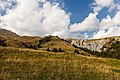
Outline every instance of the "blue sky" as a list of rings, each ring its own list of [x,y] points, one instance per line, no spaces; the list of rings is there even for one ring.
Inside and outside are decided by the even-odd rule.
[[[71,0],[64,0],[65,7],[64,8],[66,11],[71,13],[71,24],[83,22],[81,21],[85,21],[84,20],[89,14],[89,13],[93,12],[93,11],[90,5],[95,1],[93,0],[75,0],[77,1]],[[110,15],[112,17],[115,15],[116,11],[114,10],[110,12],[107,10],[110,8],[106,8],[106,7],[102,9],[97,16],[97,17],[100,21],[108,15]],[[89,38],[93,36],[91,35],[97,31],[98,30],[94,30],[90,32],[89,31],[81,32],[82,34],[87,33],[88,33],[89,37]]]
[[[77,23],[81,22],[88,16],[91,11],[92,13],[92,8],[90,6],[91,2],[92,4],[94,0],[75,0],[77,1],[71,0],[64,0],[65,6],[64,8],[66,11],[71,13],[71,23]],[[100,12],[98,16],[97,16],[100,20],[104,18],[108,15],[110,15],[112,18],[114,16],[116,12],[115,11],[114,9],[112,12],[108,12],[108,8],[103,8]]]
[[[37,36],[55,35],[59,36],[63,38],[74,38],[81,39],[96,38],[100,38],[114,36],[120,36],[120,0],[0,0],[0,27],[3,28],[8,29],[20,35]],[[38,7],[38,5],[41,5],[41,7]]]
[[[77,1],[71,0],[64,0],[65,5],[65,9],[66,11],[71,13],[71,23],[75,23],[83,21],[89,14],[92,10],[91,9],[89,4],[90,4],[94,1],[92,0],[75,0]]]

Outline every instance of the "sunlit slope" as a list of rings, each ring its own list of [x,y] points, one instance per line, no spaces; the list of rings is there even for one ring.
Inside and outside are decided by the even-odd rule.
[[[9,36],[5,36],[5,34],[2,36],[0,36],[0,46],[7,47],[23,48],[26,48],[38,50],[43,50],[47,51],[45,50],[49,48],[52,52],[52,50],[53,48],[65,50],[63,51],[67,52],[72,53],[74,52],[76,48],[74,47],[63,39],[60,38],[56,36],[48,36],[41,38],[42,37],[38,37],[34,36],[36,37],[28,36],[13,36],[15,37]],[[90,55],[82,50],[78,49],[76,49],[80,51],[79,52],[85,55]],[[12,33],[10,34],[14,33],[6,30],[7,33]]]
[[[78,54],[62,52],[62,53],[57,52],[59,53],[50,52],[39,50],[24,49],[10,48],[6,48],[0,47],[0,80],[120,80],[120,60],[114,59],[110,59],[91,57],[83,56]]]

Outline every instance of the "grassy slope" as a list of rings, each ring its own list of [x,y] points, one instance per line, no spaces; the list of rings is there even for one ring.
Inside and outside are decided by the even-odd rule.
[[[39,49],[42,50],[46,51],[47,47],[48,48],[51,50],[54,48],[59,49],[60,48],[66,52],[69,53],[74,53],[75,50],[77,50],[81,53],[80,54],[88,56],[92,56],[92,55],[80,49],[74,47],[65,41],[56,36],[51,36],[53,37],[47,36],[51,38],[50,39],[49,41],[42,44],[41,45],[42,48]],[[42,37],[42,39],[43,39],[43,38]]]
[[[120,60],[114,59],[109,59],[92,57],[84,56],[76,54],[66,53],[57,53],[48,52],[40,50],[21,49],[13,48],[6,48],[0,47],[0,80],[18,80],[16,79],[23,80],[120,80]]]
[[[46,42],[42,44],[41,43],[42,48],[51,48],[49,49],[58,48],[56,49],[62,48],[60,49],[67,51],[65,52],[69,52],[73,53],[75,49],[75,48],[63,40],[62,40],[59,38],[55,36],[54,36],[52,37],[51,37],[50,41]]]
[[[75,49],[77,49],[80,53],[80,54],[88,56],[92,56],[86,52],[85,52],[82,50],[76,48],[71,45],[64,40],[56,36],[48,36],[41,38],[42,37],[37,37],[23,36],[19,36],[12,38],[14,37],[8,36],[0,36],[0,41],[1,44],[0,45],[1,47],[3,44],[4,42],[6,44],[6,47],[11,47],[20,48],[24,48],[37,49],[46,51],[48,48],[52,51],[53,48],[59,49],[60,48],[66,52],[70,53],[74,53]],[[3,42],[1,43],[2,42],[1,41],[5,41]]]

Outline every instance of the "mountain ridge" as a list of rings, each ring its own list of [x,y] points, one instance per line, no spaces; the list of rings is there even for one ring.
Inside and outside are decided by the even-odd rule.
[[[109,37],[97,39],[83,40],[73,39],[69,38],[71,39],[62,39],[56,36],[47,36],[42,38],[40,37],[24,36],[20,36],[15,33],[14,33],[11,31],[3,29],[0,29],[0,40],[4,42],[5,45],[6,43],[6,46],[15,47],[29,48],[30,47],[35,48],[33,47],[37,48],[35,47],[52,48],[56,47],[59,48],[64,47],[64,49],[71,45],[74,45],[81,48],[86,48],[92,51],[99,51],[97,52],[105,51],[114,43],[117,41],[120,41],[120,36]],[[72,48],[71,48],[72,50],[74,49]],[[63,46],[68,46],[66,47]]]
[[[47,36],[40,38],[42,37],[32,36],[25,36],[13,35],[16,34],[12,32],[8,30],[9,31],[2,29],[3,30],[2,33],[3,35],[1,36],[0,34],[0,42],[1,42],[0,46],[7,47],[22,48],[26,48],[38,50],[40,49],[41,50],[45,50],[45,51],[49,48],[51,52],[54,48],[58,50],[59,50],[59,49],[66,52],[70,53],[74,53],[74,51],[76,48],[79,52],[87,54],[87,53],[81,50],[74,47],[70,44],[67,42],[65,41],[67,40],[62,39],[57,36]],[[8,33],[7,32],[11,34],[7,35],[6,34]],[[3,32],[5,31],[6,33],[4,34]],[[11,35],[13,36],[8,36]],[[1,35],[1,31],[0,33]]]

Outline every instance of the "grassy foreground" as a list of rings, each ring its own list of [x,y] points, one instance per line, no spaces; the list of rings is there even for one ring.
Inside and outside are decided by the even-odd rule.
[[[66,53],[60,53],[48,52],[40,50],[21,49],[13,48],[6,48],[0,47],[0,80],[120,80],[120,60],[116,59],[112,59],[100,58],[84,56],[78,54]]]

